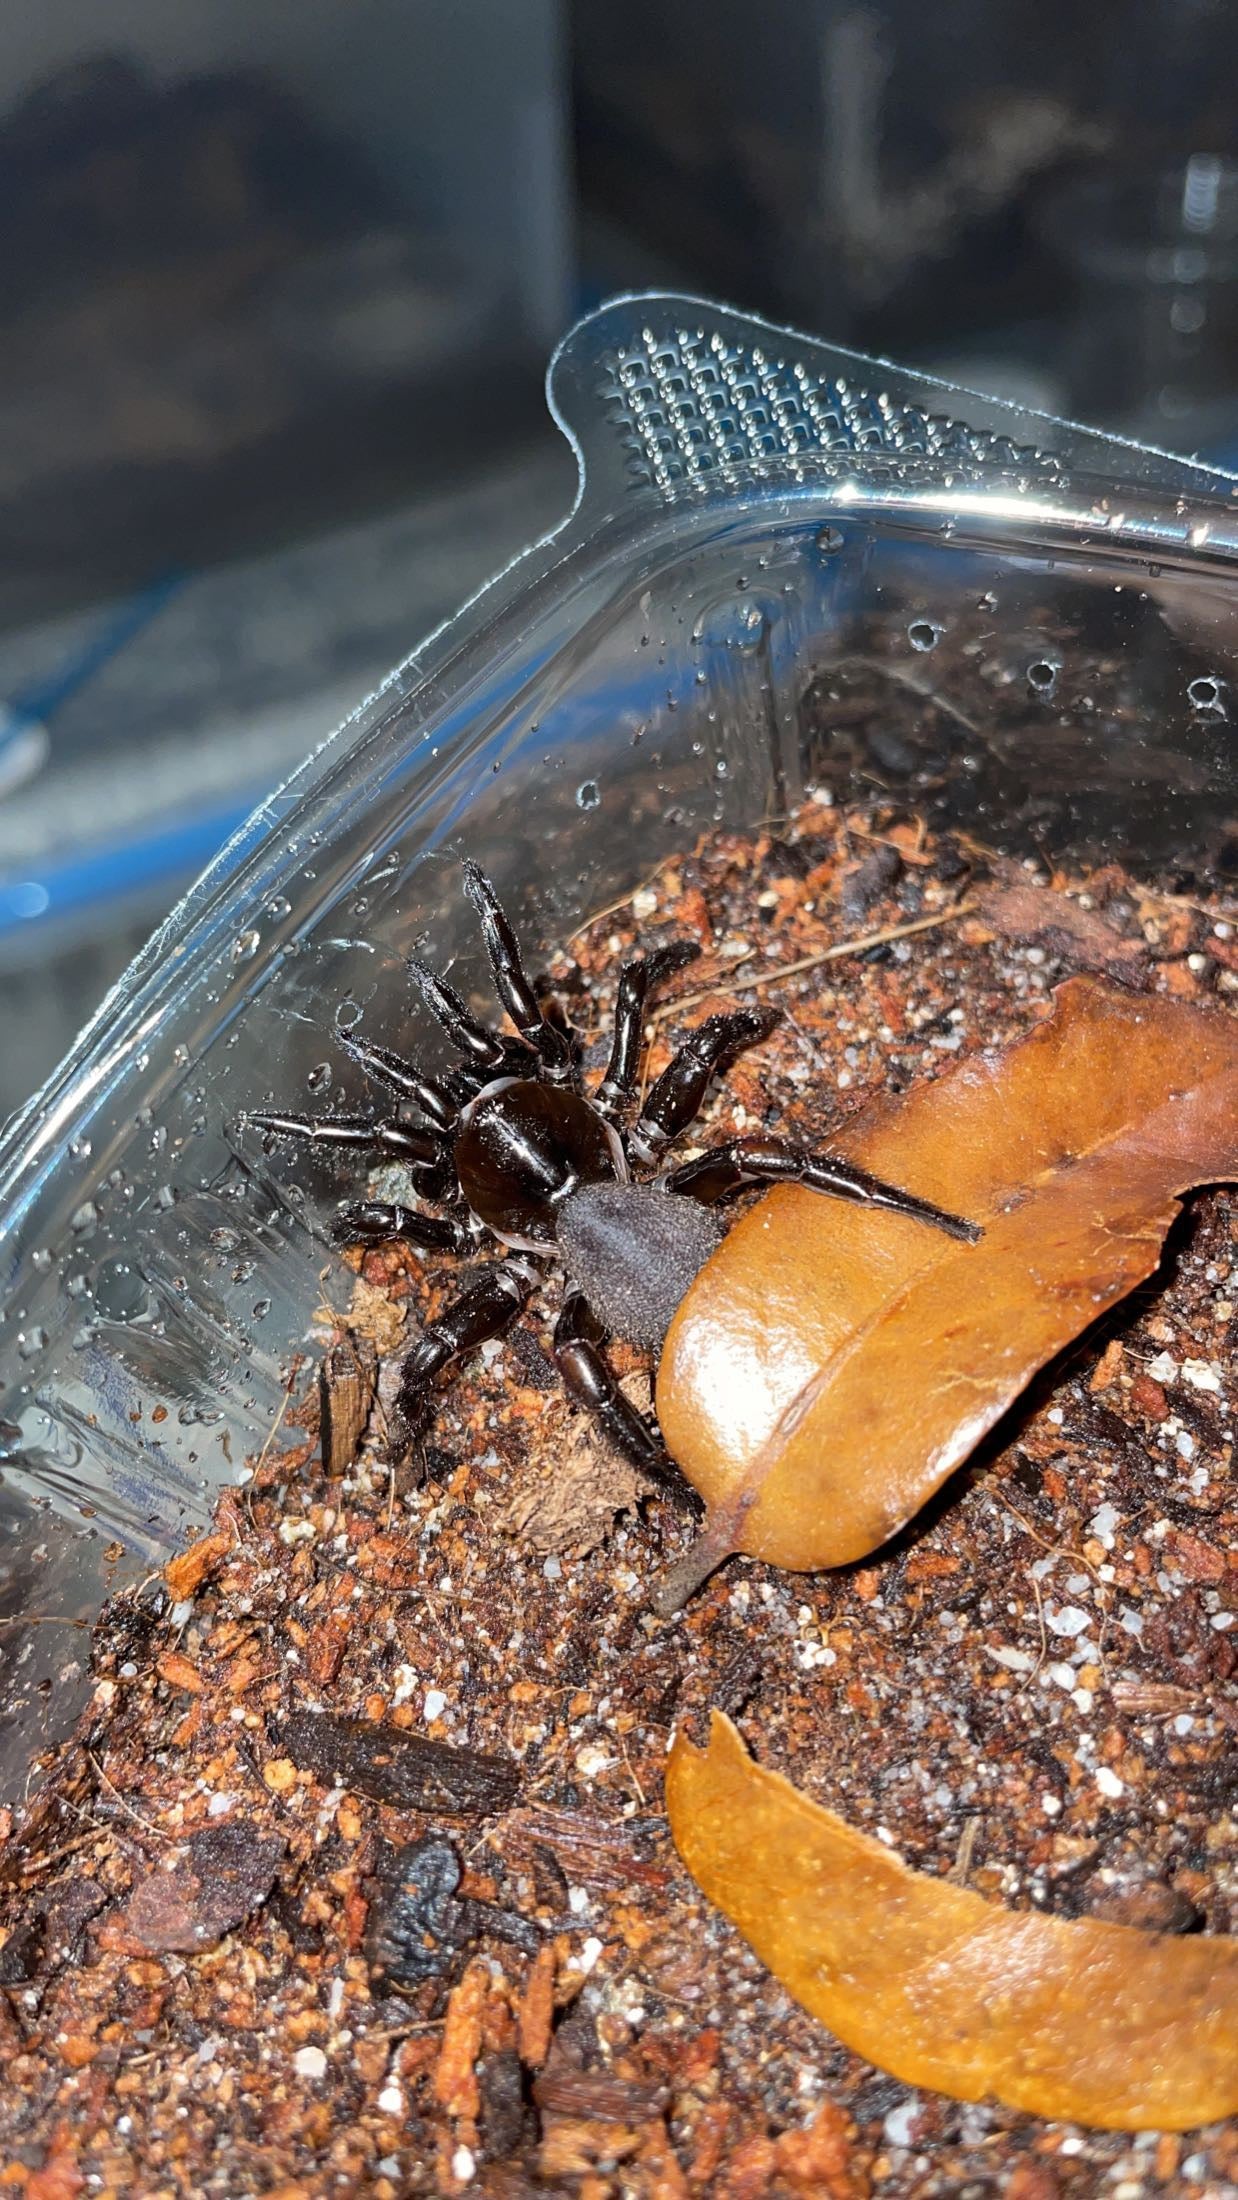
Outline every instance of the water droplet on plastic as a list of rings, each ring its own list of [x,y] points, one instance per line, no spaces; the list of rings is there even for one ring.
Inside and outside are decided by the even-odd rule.
[[[309,1089],[315,1092],[329,1088],[333,1077],[333,1069],[329,1062],[322,1062],[313,1066],[307,1074],[306,1082]]]
[[[766,620],[764,612],[758,604],[748,603],[739,605],[738,620],[737,645],[742,649],[752,649],[760,642],[766,630]]]
[[[908,640],[912,648],[918,652],[925,653],[935,648],[944,630],[938,623],[925,619],[913,621],[907,630]]]
[[[149,1142],[149,1149],[156,1153],[163,1151],[166,1147],[168,1140],[168,1133],[167,1126],[160,1124],[153,1130]]]
[[[97,1227],[99,1219],[98,1210],[94,1202],[89,1200],[82,1203],[71,1216],[70,1227],[74,1235],[83,1236],[92,1234]]]
[[[27,1330],[18,1331],[17,1346],[20,1357],[30,1359],[46,1348],[48,1341],[48,1333],[42,1326],[36,1325]]]
[[[147,1305],[147,1286],[141,1273],[127,1258],[116,1256],[101,1263],[96,1275],[93,1294],[97,1313],[103,1318],[118,1321],[129,1321],[141,1314]]]
[[[263,1320],[270,1311],[272,1303],[271,1298],[267,1297],[256,1301],[253,1306],[253,1317],[257,1320]]]
[[[335,1021],[337,1028],[347,1030],[358,1022],[362,1013],[360,1003],[350,996],[346,996],[337,1006],[335,1014]]]
[[[78,1269],[71,1272],[65,1277],[64,1288],[67,1296],[73,1299],[80,1299],[88,1296],[90,1288],[89,1275],[85,1270]]]
[[[173,1050],[173,1061],[176,1066],[186,1066],[190,1059],[189,1049],[182,1043],[178,1043]]]
[[[274,921],[279,921],[288,915],[291,910],[291,903],[285,895],[277,895],[266,905],[266,915]]]
[[[52,1255],[49,1249],[43,1248],[38,1248],[31,1253],[31,1264],[37,1273],[44,1274],[48,1273],[52,1266]]]
[[[1061,667],[1058,662],[1045,658],[1033,661],[1028,667],[1026,676],[1028,684],[1036,694],[1047,697],[1053,693]]]
[[[845,537],[837,527],[827,526],[820,529],[815,537],[817,550],[825,555],[835,555],[844,548]]]
[[[68,1151],[71,1158],[78,1160],[89,1158],[92,1152],[92,1143],[87,1137],[78,1137],[69,1142]]]
[[[253,958],[259,950],[261,943],[261,934],[257,928],[251,928],[238,934],[233,941],[231,951],[233,962],[243,962]]]
[[[578,807],[583,811],[590,811],[599,806],[601,799],[600,790],[596,781],[586,780],[577,787],[575,799]]]

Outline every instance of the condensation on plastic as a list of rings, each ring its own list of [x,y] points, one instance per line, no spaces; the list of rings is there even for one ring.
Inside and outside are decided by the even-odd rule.
[[[459,853],[479,857],[507,899],[533,959],[712,825],[748,825],[786,809],[810,780],[865,795],[886,790],[1006,851],[1111,856],[1162,875],[1205,872],[1238,820],[1238,511],[1230,478],[957,390],[686,298],[616,300],[576,328],[551,364],[550,405],[581,459],[581,496],[570,518],[432,636],[235,836],[115,988],[72,1054],[0,1147],[4,1324],[0,1332],[0,1777],[11,1794],[84,1700],[88,1624],[111,1587],[147,1576],[193,1532],[270,1434],[317,1307],[346,1304],[350,1283],[322,1229],[341,1180],[305,1153],[265,1154],[243,1117],[261,1104],[356,1106],[368,1098],[332,1035],[349,1022],[441,1060],[404,974],[414,948],[484,998],[476,939],[460,896]]]

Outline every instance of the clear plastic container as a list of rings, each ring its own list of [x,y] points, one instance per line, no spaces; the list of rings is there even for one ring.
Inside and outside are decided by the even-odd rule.
[[[1188,884],[1238,855],[1238,514],[1231,480],[678,297],[615,301],[570,335],[551,367],[550,403],[581,458],[581,496],[570,518],[432,636],[242,829],[133,965],[57,1075],[9,1130],[0,1155],[5,1318],[0,1406],[0,1650],[6,1691],[0,1744],[9,1791],[83,1700],[87,1622],[111,1585],[147,1574],[206,1522],[220,1486],[237,1480],[280,1414],[290,1361],[323,1298],[343,1306],[348,1282],[323,1232],[335,1180],[305,1153],[267,1155],[242,1118],[272,1096],[289,1105],[365,1099],[332,1034],[350,1020],[439,1056],[403,969],[415,947],[481,990],[477,941],[460,893],[459,852],[485,862],[536,957],[713,823],[744,826],[792,805],[806,780],[895,796],[1006,851],[1105,857]]]

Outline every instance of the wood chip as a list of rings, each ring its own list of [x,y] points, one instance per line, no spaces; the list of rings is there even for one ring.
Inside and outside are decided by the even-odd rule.
[[[160,1678],[170,1687],[195,1695],[203,1694],[205,1684],[198,1670],[189,1659],[175,1651],[166,1653],[156,1660],[156,1670]]]
[[[233,1547],[233,1540],[228,1534],[214,1533],[203,1537],[168,1562],[164,1570],[164,1578],[169,1591],[175,1601],[182,1602],[192,1597],[205,1580],[212,1575]]]
[[[530,2069],[540,2069],[549,2051],[553,2027],[556,1956],[553,1945],[548,1943],[542,1947],[529,1970],[518,2013],[518,2043],[521,2060]]]
[[[374,1344],[363,1335],[344,1332],[323,1357],[318,1379],[320,1444],[326,1473],[333,1478],[341,1477],[354,1462],[374,1403],[378,1362]]]
[[[453,2120],[476,2120],[480,2109],[480,2096],[475,2066],[481,2042],[483,2014],[490,1983],[488,1967],[482,1962],[472,1963],[449,1997],[440,2052],[434,2074],[434,2095],[438,2103]]]

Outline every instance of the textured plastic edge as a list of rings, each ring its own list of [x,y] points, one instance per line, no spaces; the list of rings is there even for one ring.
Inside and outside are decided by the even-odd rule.
[[[547,377],[549,408],[578,454],[589,508],[600,511],[633,494],[671,505],[686,497],[758,482],[792,484],[855,474],[883,491],[927,481],[957,491],[970,484],[1062,491],[1072,477],[1166,495],[1232,502],[1238,482],[1233,474],[947,382],[691,296],[650,291],[611,299],[571,329],[554,354]]]

